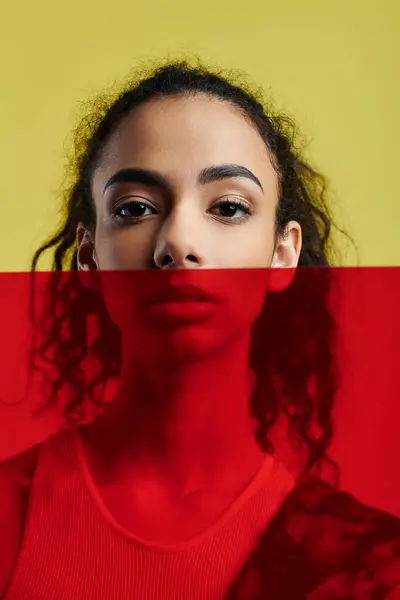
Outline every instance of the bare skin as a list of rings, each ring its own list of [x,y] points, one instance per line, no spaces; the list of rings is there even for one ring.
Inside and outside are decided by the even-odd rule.
[[[93,178],[92,189],[97,215],[95,237],[81,227],[78,231],[79,265],[81,270],[172,269],[181,270],[283,267],[296,268],[301,246],[301,229],[296,222],[289,223],[284,236],[276,241],[274,235],[274,219],[278,196],[277,177],[262,139],[242,115],[228,104],[198,96],[193,98],[171,98],[148,102],[127,117],[109,142]],[[152,362],[135,350],[123,333],[124,363],[119,394],[108,411],[93,425],[81,431],[88,463],[109,507],[127,526],[143,537],[160,541],[171,541],[200,532],[224,511],[261,466],[264,456],[254,438],[254,426],[248,415],[249,382],[247,368],[249,337],[255,314],[242,317],[241,331],[228,340],[214,340],[212,358],[206,348],[181,366],[174,365],[172,381],[170,365],[165,365],[165,352],[157,358],[157,339],[151,349]],[[206,178],[204,170],[220,165],[238,165],[247,169],[253,176]],[[122,515],[117,496],[110,490],[117,481],[132,500],[130,513]],[[136,177],[131,171],[121,178],[117,175],[133,169],[154,173],[161,182]],[[229,316],[233,324],[239,319],[234,308]],[[138,334],[148,341],[150,333],[144,329]],[[132,398],[144,397],[146,402],[132,402]],[[241,205],[228,207],[233,202]]]

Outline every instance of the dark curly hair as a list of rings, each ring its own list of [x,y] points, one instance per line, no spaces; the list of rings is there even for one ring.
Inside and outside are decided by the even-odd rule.
[[[49,286],[46,308],[38,321],[45,338],[32,352],[32,364],[36,369],[51,364],[51,377],[47,374],[46,385],[48,402],[55,405],[62,389],[68,389],[68,399],[63,409],[66,422],[81,421],[87,401],[100,408],[102,404],[102,391],[107,380],[117,375],[120,362],[118,334],[98,293],[90,292],[81,285],[77,271],[76,231],[79,223],[92,232],[96,226],[96,215],[91,188],[92,173],[101,159],[102,151],[119,125],[132,110],[151,99],[166,97],[200,94],[215,97],[236,107],[260,134],[268,150],[279,180],[280,192],[276,213],[275,236],[282,234],[288,221],[295,220],[301,225],[303,244],[299,260],[299,267],[290,286],[283,292],[270,293],[254,330],[255,345],[259,344],[268,326],[268,348],[261,356],[251,353],[250,360],[258,381],[250,400],[251,412],[258,422],[256,437],[261,447],[272,452],[268,433],[282,411],[288,417],[291,435],[304,445],[306,453],[304,474],[326,461],[334,465],[326,453],[332,439],[332,410],[338,382],[334,348],[336,327],[329,301],[334,280],[332,270],[326,267],[335,264],[338,254],[331,239],[332,220],[327,204],[326,179],[309,165],[297,147],[296,127],[290,118],[281,115],[265,103],[261,91],[251,89],[242,76],[232,72],[221,74],[219,70],[206,68],[199,61],[193,64],[186,60],[169,62],[157,66],[147,66],[121,90],[95,99],[75,131],[74,150],[70,160],[63,204],[63,217],[58,231],[35,252],[32,262],[32,274],[37,271],[38,261],[45,252],[52,250],[54,275]],[[91,380],[82,385],[82,361],[91,352],[102,367]],[[98,322],[98,335],[90,346],[87,341],[88,319],[93,314]],[[309,277],[301,276],[302,267],[308,267]],[[110,339],[115,341],[115,351],[110,352]],[[66,328],[70,334],[66,337],[61,334]],[[62,271],[70,271],[64,278]],[[312,294],[309,286],[312,277]],[[287,344],[290,338],[290,354]]]

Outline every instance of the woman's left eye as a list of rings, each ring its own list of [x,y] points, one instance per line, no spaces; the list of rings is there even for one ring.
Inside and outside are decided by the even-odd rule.
[[[246,218],[251,215],[251,210],[249,206],[245,203],[241,201],[237,200],[223,200],[218,202],[210,209],[213,213],[222,218],[232,220],[242,220]]]

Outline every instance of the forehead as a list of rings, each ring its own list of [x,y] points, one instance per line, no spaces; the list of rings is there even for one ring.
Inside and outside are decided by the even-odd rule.
[[[275,183],[276,175],[270,160],[268,150],[256,129],[239,111],[228,103],[212,98],[197,95],[189,97],[173,97],[151,100],[133,111],[125,118],[107,144],[99,170],[101,178],[109,176],[113,171],[134,166],[161,170],[166,176],[177,177],[195,177],[201,169],[213,164],[234,163],[244,165],[254,172],[265,186]]]

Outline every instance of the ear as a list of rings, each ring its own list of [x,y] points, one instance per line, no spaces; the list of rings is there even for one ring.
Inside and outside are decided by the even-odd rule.
[[[294,221],[290,221],[285,228],[284,233],[279,236],[274,252],[271,264],[271,270],[269,284],[270,291],[282,291],[288,287],[293,280],[298,263],[302,245],[302,234],[300,225]]]
[[[84,287],[93,290],[97,290],[99,287],[96,275],[99,269],[93,237],[90,231],[85,228],[82,224],[79,224],[77,230],[77,259],[78,269],[81,273],[80,279]]]

